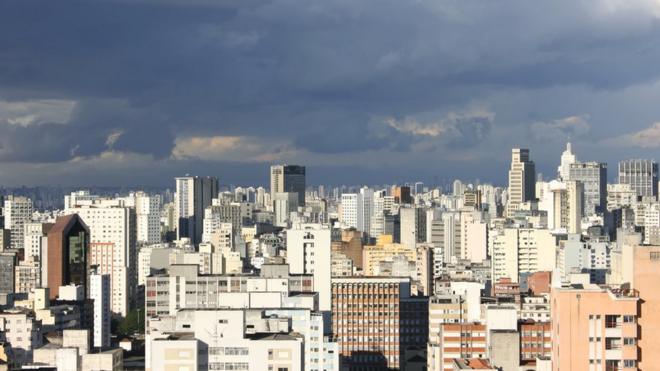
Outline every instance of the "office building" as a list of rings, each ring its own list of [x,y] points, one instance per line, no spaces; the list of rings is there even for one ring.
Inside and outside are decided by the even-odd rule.
[[[60,286],[75,285],[80,285],[87,289],[87,281],[89,273],[90,230],[78,214],[74,214],[63,216],[58,218],[48,234],[47,273],[48,286],[50,289],[50,299],[55,299],[59,294],[59,290]]]
[[[178,221],[177,234],[177,238],[180,239],[186,237],[195,245],[201,242],[203,228],[204,212],[206,208],[212,204],[212,200],[218,196],[218,178],[214,177],[208,177],[186,176],[174,178],[176,182],[175,209]]]
[[[607,207],[607,164],[595,162],[577,162],[570,164],[569,177],[565,180],[582,182],[583,188],[584,199],[583,214],[587,216],[598,213],[603,213]]]
[[[126,198],[126,206],[135,207],[136,219],[137,243],[140,245],[155,244],[161,242],[161,228],[160,224],[161,214],[161,195],[150,195],[144,192],[137,192],[129,194]]]
[[[392,189],[392,195],[394,198],[395,203],[402,204],[412,204],[411,190],[409,186],[394,186]]]
[[[658,165],[655,161],[642,159],[633,159],[619,162],[618,169],[618,184],[629,184],[631,189],[635,191],[637,196],[644,197],[657,197],[658,191]]]
[[[297,193],[287,192],[279,192],[274,194],[272,199],[274,215],[273,224],[278,227],[287,227],[291,219],[290,217],[292,212],[297,212],[299,206]]]
[[[410,278],[354,277],[334,277],[332,284],[332,331],[339,344],[339,352],[343,360],[342,366],[349,370],[361,370],[368,366],[374,368],[407,369],[407,361],[412,354],[425,349],[428,335],[428,299],[424,297],[411,297],[410,292]]]
[[[306,172],[305,166],[293,165],[273,165],[270,169],[270,190],[271,198],[274,198],[276,193],[296,193],[298,200],[298,206],[305,206]]]
[[[512,216],[514,212],[518,210],[522,203],[534,200],[536,197],[535,192],[536,174],[534,162],[530,160],[528,149],[513,148],[512,155],[511,167],[509,171],[509,183],[508,194],[507,215]]]

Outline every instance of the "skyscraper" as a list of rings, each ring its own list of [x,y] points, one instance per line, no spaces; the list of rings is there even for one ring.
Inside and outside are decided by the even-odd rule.
[[[512,151],[512,158],[511,167],[509,173],[509,178],[508,199],[507,212],[509,215],[519,209],[520,204],[535,199],[535,191],[536,175],[534,162],[529,159],[529,149],[514,148]]]
[[[560,179],[565,180],[568,178],[570,171],[571,164],[577,163],[576,155],[572,151],[571,142],[567,142],[566,150],[562,153],[561,158],[560,166],[558,168],[558,174]]]
[[[633,159],[619,162],[618,173],[618,182],[621,184],[629,184],[633,190],[635,190],[638,196],[657,196],[658,192],[658,165],[655,161],[642,159]]]
[[[59,287],[71,284],[81,285],[87,289],[88,266],[90,235],[89,229],[77,213],[57,218],[56,222],[48,233],[48,246],[47,261],[48,265],[47,274],[48,286],[50,289],[50,298],[53,299],[59,295]]]
[[[298,203],[301,207],[305,205],[305,196],[306,180],[305,178],[306,170],[304,166],[294,165],[272,165],[270,171],[270,187],[271,199],[277,193],[289,192],[290,193],[297,193],[298,197]]]
[[[212,199],[218,197],[218,178],[214,177],[208,177],[187,176],[175,178],[176,182],[176,189],[175,202],[178,222],[177,235],[178,238],[189,237],[192,244],[198,244],[201,240],[203,229],[204,210],[212,204]]]
[[[569,176],[563,180],[578,181],[582,183],[584,188],[584,207],[583,214],[586,216],[604,212],[607,206],[607,163],[589,162],[584,163],[580,162],[573,162],[569,168]]]

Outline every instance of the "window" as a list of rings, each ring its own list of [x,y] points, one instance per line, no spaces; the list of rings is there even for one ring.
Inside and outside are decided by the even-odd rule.
[[[637,366],[637,361],[635,360],[624,360],[624,368],[633,368]]]
[[[635,321],[635,316],[631,315],[624,315],[623,318],[623,322],[626,323],[634,323]]]

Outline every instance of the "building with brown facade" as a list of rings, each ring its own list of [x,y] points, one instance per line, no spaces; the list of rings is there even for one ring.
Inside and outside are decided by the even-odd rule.
[[[56,222],[48,233],[47,266],[47,283],[50,290],[50,298],[53,299],[57,297],[59,293],[59,287],[71,284],[82,285],[86,291],[89,271],[88,263],[89,243],[89,228],[76,213],[57,218]]]
[[[417,352],[421,354],[425,353],[428,334],[428,299],[424,297],[414,297],[410,295],[411,283],[409,278],[371,277],[333,277],[332,288],[332,331],[338,343],[342,365],[349,370],[367,369],[406,369],[406,359],[414,359]]]

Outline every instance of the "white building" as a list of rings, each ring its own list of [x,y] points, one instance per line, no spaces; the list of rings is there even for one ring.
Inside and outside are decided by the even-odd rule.
[[[162,321],[150,320],[150,333],[146,338],[146,370],[202,369],[215,370],[251,370],[264,371],[279,370],[300,371],[304,370],[304,337],[291,331],[289,319],[261,318],[261,311],[230,310],[182,310],[173,318],[167,318]],[[259,334],[249,327],[267,330]],[[204,343],[204,348],[199,347]]]
[[[566,148],[566,150],[562,153],[560,162],[560,166],[558,168],[558,175],[561,180],[568,180],[569,178],[571,164],[577,163],[577,159],[575,155],[572,151],[571,144],[572,143],[568,142]]]
[[[552,271],[556,265],[556,249],[557,239],[548,229],[515,228],[493,229],[489,239],[489,248],[492,252],[492,281],[495,282],[502,278],[509,278],[514,282],[518,282],[520,274],[541,271]]]
[[[10,244],[13,249],[20,249],[24,248],[24,225],[30,221],[32,217],[33,209],[32,200],[25,197],[9,195],[4,199],[4,229],[10,229]]]
[[[371,234],[371,229],[372,215],[374,207],[374,194],[373,190],[367,187],[362,187],[359,193],[346,193],[342,194],[341,203],[341,222],[347,227],[355,228],[359,231]]]
[[[5,341],[10,345],[12,352],[12,361],[20,365],[26,363],[31,362],[34,349],[42,345],[42,336],[40,324],[28,310],[16,309],[0,312],[0,332],[3,336]]]
[[[487,259],[488,241],[488,224],[485,220],[482,212],[478,211],[474,211],[470,212],[461,212],[460,217],[462,230],[460,234],[461,247],[461,251],[460,255],[461,259],[466,259],[475,262],[481,262]]]
[[[187,176],[175,178],[176,185],[175,204],[175,208],[177,224],[177,239],[185,237],[190,238],[191,242],[196,245],[200,242],[202,236],[204,215],[205,209],[212,204],[212,200],[218,196],[218,179],[214,177],[206,177]]]
[[[290,266],[290,272],[293,274],[312,274],[314,277],[315,289],[319,294],[319,310],[323,312],[327,312],[331,311],[331,231],[329,226],[318,224],[297,224],[287,231],[287,261]]]
[[[31,257],[35,261],[41,262],[41,251],[44,238],[46,237],[42,230],[44,230],[42,222],[30,222],[25,223],[23,228],[23,233],[24,242],[23,244],[26,258]]]
[[[98,274],[109,274],[111,278],[111,309],[114,314],[126,316],[129,310],[136,291],[137,283],[137,261],[135,210],[125,206],[122,200],[110,199],[96,200],[90,204],[75,206],[65,211],[69,214],[77,213],[89,228],[90,232],[90,242],[89,265],[98,265]]]
[[[291,218],[291,212],[297,212],[299,204],[298,203],[298,194],[293,192],[278,192],[273,195],[273,201],[272,199],[274,215],[275,219],[273,225],[280,227],[287,227]]]
[[[144,192],[130,193],[129,196],[125,198],[126,202],[126,206],[134,207],[136,214],[137,244],[155,244],[161,241],[161,229],[160,225],[161,213],[161,199],[160,195],[150,195]]]
[[[111,315],[110,308],[110,275],[106,274],[90,274],[90,280],[89,297],[94,301],[93,306],[93,320],[94,324],[93,329],[93,347],[104,349],[110,346],[110,319]]]

